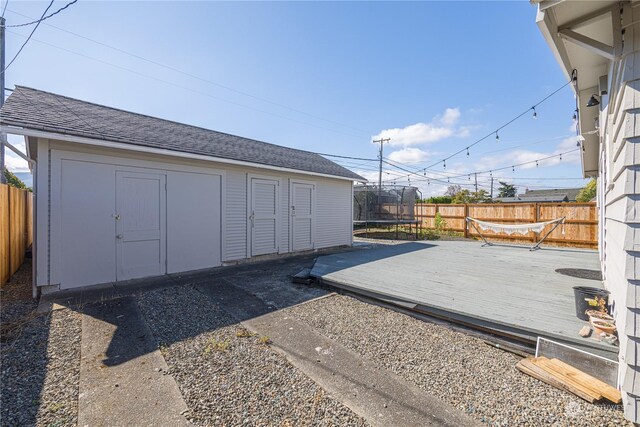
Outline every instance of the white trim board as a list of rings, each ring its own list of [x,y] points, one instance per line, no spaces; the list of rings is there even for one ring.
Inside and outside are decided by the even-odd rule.
[[[352,178],[288,168],[217,157],[165,149],[148,147],[108,141],[85,137],[80,137],[50,132],[7,126],[0,126],[0,132],[5,132],[8,134],[12,134],[36,137],[88,145],[148,153],[191,159],[196,159],[224,164],[228,164],[284,172],[301,174],[305,175],[318,176],[354,182],[368,182],[367,180],[363,181],[358,181]]]

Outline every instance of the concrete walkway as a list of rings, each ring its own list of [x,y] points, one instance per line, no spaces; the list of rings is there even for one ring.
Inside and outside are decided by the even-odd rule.
[[[186,426],[191,425],[183,415],[187,412],[187,406],[172,376],[167,374],[168,368],[164,359],[158,350],[133,297],[119,299],[90,305],[83,309],[78,418],[78,426]]]
[[[238,319],[245,327],[253,332],[271,339],[273,348],[282,354],[295,366],[318,384],[331,395],[375,426],[473,426],[479,423],[442,401],[407,382],[395,374],[379,366],[332,340],[319,334],[309,327],[268,305],[259,298],[236,286],[229,280],[213,285],[199,285],[198,289]]]

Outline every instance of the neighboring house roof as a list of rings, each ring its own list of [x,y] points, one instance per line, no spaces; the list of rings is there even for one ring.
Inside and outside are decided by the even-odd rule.
[[[524,194],[519,196],[524,198],[531,197],[543,197],[547,196],[549,197],[553,197],[561,195],[565,195],[568,201],[575,201],[578,195],[582,188],[564,188],[560,189],[556,189],[534,190],[526,190]]]
[[[551,203],[560,202],[569,202],[567,194],[563,193],[556,193],[558,194],[531,196],[524,195],[519,195],[515,197],[509,197],[497,198],[494,200],[504,203],[543,203],[547,202]]]
[[[266,165],[353,179],[357,181],[367,181],[362,177],[316,153],[285,147],[193,126],[104,106],[22,86],[17,86],[0,110],[0,124],[67,135],[183,152]]]

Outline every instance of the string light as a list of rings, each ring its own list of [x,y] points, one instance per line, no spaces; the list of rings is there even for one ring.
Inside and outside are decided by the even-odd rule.
[[[468,179],[470,182],[471,178],[471,174],[468,175]]]
[[[446,160],[443,160],[443,168],[446,169]]]
[[[535,119],[537,119],[537,112],[535,107],[536,106],[532,107],[533,113],[532,117]]]
[[[498,131],[495,132],[495,137],[496,141],[499,141],[500,137],[499,139]]]
[[[466,148],[466,154],[468,158],[470,154],[469,151],[469,147]]]
[[[447,179],[447,183],[450,183],[450,179],[448,177]]]
[[[539,162],[547,159],[556,158],[560,159],[563,155],[571,153],[580,150],[580,148],[575,148],[577,149],[567,151],[563,153],[560,153],[539,159],[521,163],[511,165],[512,172],[515,172],[515,166],[531,165],[536,164],[536,168],[540,166]],[[415,172],[412,171],[393,164],[394,163],[389,163],[390,165],[409,173],[407,177],[411,175],[415,175],[422,178],[418,173],[422,170],[426,178],[422,179],[418,179],[418,181],[422,181],[427,180],[426,169],[422,169]],[[450,175],[446,178],[452,179],[459,178],[463,178],[466,174],[470,181],[470,175],[477,174],[489,173],[492,175],[493,170],[485,170],[483,171],[477,171],[473,173],[466,173],[458,175]],[[509,169],[509,166],[506,166],[495,169],[499,171]],[[441,181],[438,182],[444,182],[444,175]],[[442,162],[444,163],[444,159]]]
[[[562,154],[560,154],[559,159],[561,162],[562,160]]]

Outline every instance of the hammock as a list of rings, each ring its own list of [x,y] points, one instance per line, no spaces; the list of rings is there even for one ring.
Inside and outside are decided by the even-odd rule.
[[[479,220],[469,217],[466,218],[467,224],[473,226],[484,242],[483,246],[491,246],[493,243],[488,242],[481,232],[478,227],[484,231],[488,230],[497,233],[504,233],[508,235],[516,234],[525,235],[530,232],[541,233],[545,227],[552,224],[556,224],[529,250],[534,250],[539,249],[541,243],[561,224],[563,225],[562,229],[562,233],[564,236],[564,223],[565,217],[549,221],[523,224],[505,224],[493,223]]]

